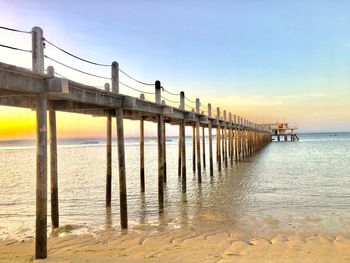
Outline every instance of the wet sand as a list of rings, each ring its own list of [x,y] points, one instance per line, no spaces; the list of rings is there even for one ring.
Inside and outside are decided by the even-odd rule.
[[[342,235],[315,234],[307,236],[300,234],[278,234],[271,238],[259,237],[249,237],[245,234],[228,229],[218,231],[212,230],[200,231],[191,227],[185,228],[161,231],[155,227],[143,225],[125,233],[115,230],[102,230],[88,234],[70,234],[59,237],[48,237],[48,258],[44,260],[34,260],[33,256],[34,248],[34,239],[24,240],[26,241],[10,240],[0,241],[0,262],[58,262],[63,263],[76,262],[202,262],[310,262],[350,262],[350,237]]]

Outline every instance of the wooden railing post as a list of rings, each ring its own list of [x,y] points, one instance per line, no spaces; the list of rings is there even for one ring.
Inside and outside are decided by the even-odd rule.
[[[159,80],[158,79],[155,83],[155,103],[160,104],[161,104],[161,84]]]
[[[112,82],[111,80],[112,86],[112,93],[117,94],[119,94],[119,66],[118,62],[114,61],[111,66],[111,74]]]

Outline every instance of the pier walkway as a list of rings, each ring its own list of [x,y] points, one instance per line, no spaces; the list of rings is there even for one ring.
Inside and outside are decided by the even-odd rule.
[[[216,129],[216,157],[218,169],[223,165],[227,166],[228,161],[240,161],[252,155],[258,150],[271,141],[271,131],[269,125],[253,123],[235,114],[231,114],[217,107],[215,116],[210,103],[205,105],[201,103],[199,98],[192,100],[186,97],[184,92],[174,93],[164,88],[158,80],[153,83],[146,83],[135,79],[119,68],[119,64],[115,61],[110,64],[101,64],[83,59],[59,47],[46,39],[41,28],[35,27],[30,31],[24,31],[0,26],[0,30],[9,30],[15,33],[31,34],[32,42],[32,50],[25,50],[0,43],[0,48],[10,49],[30,53],[32,57],[32,66],[31,70],[0,62],[0,105],[28,108],[36,111],[37,134],[36,169],[36,215],[35,258],[47,258],[47,205],[48,165],[50,171],[49,178],[51,193],[51,219],[53,228],[59,227],[59,209],[57,156],[56,111],[72,112],[102,117],[106,118],[106,160],[107,164],[106,177],[106,207],[111,206],[112,158],[112,119],[116,120],[119,178],[120,226],[124,229],[128,228],[126,183],[124,137],[124,119],[140,120],[140,191],[145,191],[144,156],[144,121],[157,122],[158,164],[158,199],[160,212],[164,209],[164,194],[163,189],[167,179],[165,150],[166,144],[166,134],[165,123],[179,126],[178,163],[178,173],[182,183],[182,190],[186,191],[186,154],[185,126],[193,126],[193,170],[197,172],[198,183],[201,183],[201,170],[206,168],[206,160],[209,160],[210,175],[213,176],[213,157],[212,130]],[[105,67],[110,67],[111,73],[110,77],[104,77],[74,68],[44,54],[44,45],[49,45],[68,55],[85,62]],[[109,83],[102,89],[90,86],[67,79],[58,75],[52,66],[45,67],[48,61],[88,75],[106,79]],[[154,96],[154,102],[145,99],[144,91],[133,89],[141,92],[138,98],[119,93],[119,85],[131,87],[119,81],[120,73],[143,85],[152,86],[155,91],[146,93]],[[205,154],[205,130],[208,134],[209,154]],[[168,99],[165,95],[170,95],[178,99],[178,101]],[[165,104],[169,102],[178,103],[176,107]],[[189,108],[186,102],[193,103],[193,109]],[[51,160],[48,164],[48,154]]]

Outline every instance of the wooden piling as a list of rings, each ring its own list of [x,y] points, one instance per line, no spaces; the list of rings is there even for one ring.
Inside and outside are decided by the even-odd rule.
[[[112,184],[112,118],[109,114],[109,116],[107,116],[106,137],[106,188],[106,207],[110,207],[111,205],[111,198],[112,192],[111,194]],[[105,91],[110,91],[110,87],[108,83],[106,83],[105,86]]]
[[[158,142],[158,195],[159,207],[161,210],[164,206],[164,193],[163,189],[164,185],[164,153],[163,134],[163,127],[164,123],[162,115],[158,115]]]
[[[47,97],[43,94],[38,94],[36,100],[37,103],[36,108],[36,130],[37,134],[36,161],[36,215],[35,248],[35,259],[43,259],[47,257]],[[32,30],[32,71],[44,74],[44,60],[43,37],[43,33],[42,29],[38,27],[34,27]]]
[[[178,177],[181,177],[181,169],[182,165],[181,160],[181,155],[182,139],[182,128],[180,123],[179,127],[178,144]]]
[[[238,134],[237,121],[236,114],[234,114],[234,126],[235,124],[234,133],[234,149],[235,161],[238,161],[238,137],[237,139]]]
[[[237,117],[238,129],[237,137],[238,149],[238,160],[241,161],[241,157],[242,157],[241,153],[242,149],[242,133],[241,120],[240,116]]]
[[[125,157],[124,131],[123,122],[123,111],[121,108],[117,109],[116,110],[116,115],[117,137],[118,156],[119,174],[119,181],[120,203],[120,218],[121,228],[125,230],[128,226],[127,203],[127,195],[126,180]]]
[[[163,144],[163,161],[164,171],[163,178],[165,184],[167,181],[167,170],[166,153],[166,123],[164,122],[162,126],[162,130],[163,136],[162,134]]]
[[[143,117],[141,117],[140,124],[140,184],[141,192],[145,192],[145,175],[144,158],[144,121]]]
[[[57,156],[57,143],[56,120],[56,113],[54,109],[50,108],[49,111],[49,128],[50,140],[49,138],[50,144],[50,182],[51,204],[51,221],[53,229],[59,227],[59,212],[58,189],[58,179]],[[47,69],[47,73],[50,77],[54,77],[55,73],[54,74],[54,69],[51,65]]]
[[[36,121],[37,119],[37,140],[36,181],[36,231],[35,248],[36,246],[35,258],[42,259],[47,257],[47,115],[47,97],[41,94],[37,96]]]
[[[210,172],[210,176],[213,176],[213,157],[212,140],[212,125],[210,120],[208,127],[209,145],[209,158]],[[210,118],[212,117],[211,110],[211,105],[209,102],[208,107],[208,117]]]
[[[224,145],[223,143],[224,149],[224,159],[225,165],[226,167],[228,162],[227,157],[227,122],[226,124],[227,119],[226,110],[224,110],[224,118],[223,137],[224,141],[223,139]]]
[[[229,116],[229,137],[228,135],[229,139],[229,155],[231,163],[232,163],[233,159],[233,140],[232,129],[233,131],[232,126],[232,115],[230,111]]]
[[[197,168],[198,182],[201,183],[201,162],[200,145],[200,132],[199,121],[196,121],[196,151],[197,157],[196,155],[197,161]],[[198,98],[196,100],[196,113],[199,114],[200,112],[200,102]]]
[[[164,207],[164,154],[164,147],[163,134],[164,136],[163,129],[164,123],[163,116],[160,114],[158,115],[157,126],[158,149],[158,198],[159,208],[161,211]],[[155,83],[155,99],[157,104],[161,104],[161,85],[160,81],[157,80]]]
[[[127,200],[126,174],[125,159],[125,149],[124,136],[123,113],[123,108],[117,108],[115,112],[116,116],[117,140],[118,157],[119,177],[120,214],[120,223],[122,229],[126,229],[128,226]],[[119,64],[114,61],[111,67],[111,71],[112,79],[111,77],[112,88],[112,92],[118,94],[119,92]]]
[[[140,122],[140,186],[142,194],[144,191],[145,193],[145,176],[144,157],[144,117],[141,117]],[[140,98],[143,102],[145,99],[144,94],[141,94],[140,97]]]
[[[192,155],[193,171],[197,170],[196,169],[196,139],[195,130],[195,126],[192,126]]]
[[[202,151],[203,149],[202,154],[202,156],[203,168],[206,168],[206,154],[205,145],[206,147],[205,138],[205,128],[206,127],[202,126]]]
[[[181,122],[181,134],[182,132],[181,141],[181,152],[182,170],[182,189],[184,193],[186,190],[186,145],[185,128],[185,122],[183,119]]]
[[[220,171],[221,167],[221,150],[220,146],[221,142],[221,133],[220,116],[220,109],[221,108],[217,107],[217,130],[216,134],[217,144],[217,158],[218,168]]]

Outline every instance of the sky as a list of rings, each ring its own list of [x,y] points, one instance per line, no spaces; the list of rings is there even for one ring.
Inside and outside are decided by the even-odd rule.
[[[140,80],[151,83],[159,79],[165,88],[174,92],[185,91],[186,96],[193,100],[198,96],[203,104],[211,104],[258,123],[284,121],[297,125],[302,132],[350,131],[350,17],[348,13],[350,2],[344,0],[274,1],[270,0],[214,1],[162,1],[158,0],[132,1],[30,1],[2,0],[0,4],[0,25],[29,31],[34,25],[43,28],[45,38],[73,53],[87,59],[106,64],[117,61],[123,70]],[[35,138],[35,116],[34,111],[0,106],[0,139]],[[58,113],[58,135],[62,137],[85,137],[104,136],[106,119],[74,114]],[[107,67],[96,67],[76,60],[47,45],[46,54],[67,64],[98,75],[109,76],[111,70]],[[58,73],[68,78],[93,86],[102,87],[106,80],[86,76],[45,60],[45,67],[53,65]],[[0,44],[31,49],[30,35],[0,30]],[[0,62],[31,68],[30,54],[0,49]],[[127,136],[138,136],[138,121],[125,121]],[[135,88],[151,92],[154,87],[140,85],[121,75],[121,80]],[[156,124],[146,124],[146,135],[156,135]],[[120,93],[139,97],[138,92],[121,87]],[[169,128],[169,134],[177,135],[177,129]],[[146,95],[146,99],[154,101],[153,95]],[[165,94],[171,101],[179,98]]]

